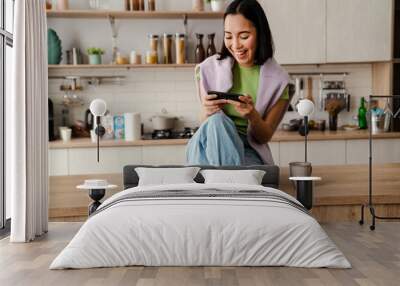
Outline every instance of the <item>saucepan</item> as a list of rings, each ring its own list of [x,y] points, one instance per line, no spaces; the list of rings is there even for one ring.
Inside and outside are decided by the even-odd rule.
[[[174,129],[175,125],[175,124],[178,119],[177,117],[168,116],[164,115],[154,115],[150,120],[152,123],[154,131],[155,130],[170,130]]]

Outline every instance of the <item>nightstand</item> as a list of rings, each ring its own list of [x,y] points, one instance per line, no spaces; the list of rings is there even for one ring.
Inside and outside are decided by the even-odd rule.
[[[296,196],[297,200],[303,204],[305,208],[309,210],[312,208],[313,204],[313,185],[314,181],[320,181],[322,177],[290,177],[289,180],[296,181]]]
[[[100,200],[105,196],[106,190],[106,189],[110,189],[118,187],[115,185],[111,185],[105,180],[85,180],[85,184],[77,186],[78,189],[83,190],[89,190],[88,196],[94,201],[88,206],[88,212],[89,216],[97,210],[97,209],[101,204]]]

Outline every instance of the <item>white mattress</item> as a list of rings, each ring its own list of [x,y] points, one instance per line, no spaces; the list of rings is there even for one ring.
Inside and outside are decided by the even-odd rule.
[[[278,266],[351,268],[350,264],[314,218],[291,205],[259,199],[233,198],[159,198],[125,201],[115,204],[110,204],[117,199],[132,192],[175,190],[202,190],[206,188],[214,188],[230,190],[257,189],[273,194],[278,194],[298,203],[295,199],[279,190],[258,186],[223,184],[186,184],[132,188],[117,194],[105,201],[101,206],[104,210],[89,218],[72,240],[51,264],[50,269],[106,267],[135,265],[156,266]]]

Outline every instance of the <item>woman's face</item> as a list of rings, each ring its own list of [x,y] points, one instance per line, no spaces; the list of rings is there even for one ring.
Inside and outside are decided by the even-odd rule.
[[[254,59],[256,50],[257,36],[256,29],[250,21],[240,14],[230,14],[225,18],[224,29],[224,42],[226,47],[240,65],[246,67],[250,67],[254,65]]]

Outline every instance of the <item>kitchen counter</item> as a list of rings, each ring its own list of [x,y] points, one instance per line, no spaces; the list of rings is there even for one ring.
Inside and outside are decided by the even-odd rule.
[[[308,137],[309,141],[340,140],[353,140],[368,139],[368,130],[345,131],[339,130],[341,131],[311,131]],[[134,141],[116,140],[100,140],[100,147],[113,147],[136,146],[154,146],[177,145],[186,145],[189,139],[159,139],[157,140],[138,140]],[[65,143],[60,140],[49,142],[49,149],[87,148],[96,148],[96,143],[91,142],[90,138],[80,138],[78,139],[73,139],[69,142]],[[304,137],[297,132],[284,131],[280,130],[274,133],[274,135],[271,142],[290,142],[303,141]],[[382,133],[373,135],[373,139],[391,139],[400,138],[400,132],[389,132],[387,133]]]

